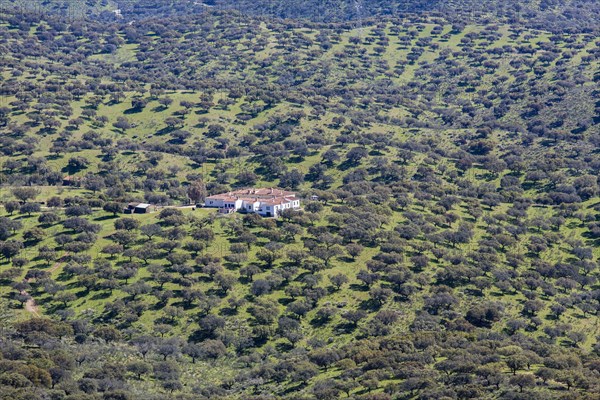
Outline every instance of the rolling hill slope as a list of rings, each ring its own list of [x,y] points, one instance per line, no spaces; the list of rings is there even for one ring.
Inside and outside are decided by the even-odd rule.
[[[600,287],[598,283],[600,102],[598,92],[600,41],[578,18],[578,34],[534,29],[536,15],[527,16],[525,25],[489,7],[488,23],[479,16],[460,22],[443,8],[467,3],[434,3],[435,9],[409,15],[335,23],[275,19],[206,6],[196,15],[179,2],[121,4],[126,19],[112,20],[110,3],[91,2],[87,19],[13,10],[0,16],[0,202],[0,292],[3,306],[0,369],[0,398],[131,399],[288,399],[593,398],[598,395]],[[285,187],[303,196],[303,210],[276,220],[238,214],[219,217],[213,209],[183,207],[192,200],[242,187]],[[131,200],[159,204],[160,213],[122,216],[122,207]],[[572,6],[593,7],[594,3],[534,3],[543,18]],[[243,12],[261,14],[262,2],[241,5]],[[364,16],[387,14],[373,1]],[[311,10],[286,7],[297,18]],[[60,10],[56,2],[41,5]],[[127,6],[139,12],[131,19]]]

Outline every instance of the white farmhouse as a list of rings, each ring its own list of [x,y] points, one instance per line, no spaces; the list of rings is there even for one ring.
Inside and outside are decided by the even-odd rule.
[[[282,210],[289,209],[300,209],[300,200],[296,198],[296,193],[280,189],[268,188],[261,189],[244,189],[210,196],[205,199],[205,207],[210,207],[219,208],[219,212],[228,214],[237,211],[245,213],[256,213],[265,217],[278,217]]]

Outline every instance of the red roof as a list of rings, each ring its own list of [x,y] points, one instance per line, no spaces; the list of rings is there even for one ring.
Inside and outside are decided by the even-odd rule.
[[[274,198],[274,199],[262,202],[263,204],[268,205],[274,206],[275,205],[280,205],[289,203],[295,200],[296,199],[291,199],[283,197],[277,197],[279,198]]]
[[[226,193],[216,194],[205,198],[208,200],[215,200],[234,201],[238,199],[246,201],[253,201],[270,200],[275,204],[282,204],[280,199],[288,199],[284,202],[290,202],[289,198],[295,199],[296,194],[297,193],[275,188],[261,188],[257,189],[245,189],[233,191]]]
[[[261,188],[257,189],[244,189],[230,192],[232,195],[243,196],[264,197],[266,196],[271,197],[281,197],[288,196],[295,197],[295,193],[281,189],[273,188]]]
[[[224,194],[219,194],[206,197],[206,199],[218,200],[231,201],[235,201],[237,198],[226,193]]]

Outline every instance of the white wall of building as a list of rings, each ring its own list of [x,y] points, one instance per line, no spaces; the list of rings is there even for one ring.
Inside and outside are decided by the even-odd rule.
[[[231,209],[248,213],[257,213],[262,216],[270,216],[277,217],[280,212],[285,209],[295,209],[300,208],[300,199],[290,198],[289,201],[273,205],[268,201],[258,199],[254,200],[246,200],[238,199],[234,200],[230,199],[225,200],[217,198],[211,199],[210,197],[206,199],[205,206],[209,207]]]
[[[224,201],[225,200],[219,199],[213,199],[207,198],[205,204],[206,207],[215,207],[219,208],[223,207]]]

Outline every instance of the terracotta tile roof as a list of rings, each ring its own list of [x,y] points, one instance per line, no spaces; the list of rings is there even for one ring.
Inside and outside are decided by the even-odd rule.
[[[231,192],[232,195],[243,196],[263,197],[267,196],[278,197],[287,196],[291,196],[295,197],[295,192],[286,191],[282,189],[272,188],[260,188],[258,189],[246,189],[238,190]]]
[[[226,193],[217,194],[206,197],[206,200],[215,200],[234,201],[237,199],[250,202],[251,201],[255,202],[269,200],[272,202],[276,202],[280,199],[287,199],[286,203],[291,199],[295,199],[296,193],[294,192],[286,191],[282,189],[270,188],[261,188],[259,189],[245,189],[233,191]]]
[[[283,197],[278,197],[266,201],[262,201],[261,204],[270,205],[270,206],[286,204],[291,202],[296,199],[291,199]]]
[[[218,200],[231,201],[235,201],[236,199],[237,198],[227,193],[223,193],[225,194],[218,194],[206,197],[206,200]]]

